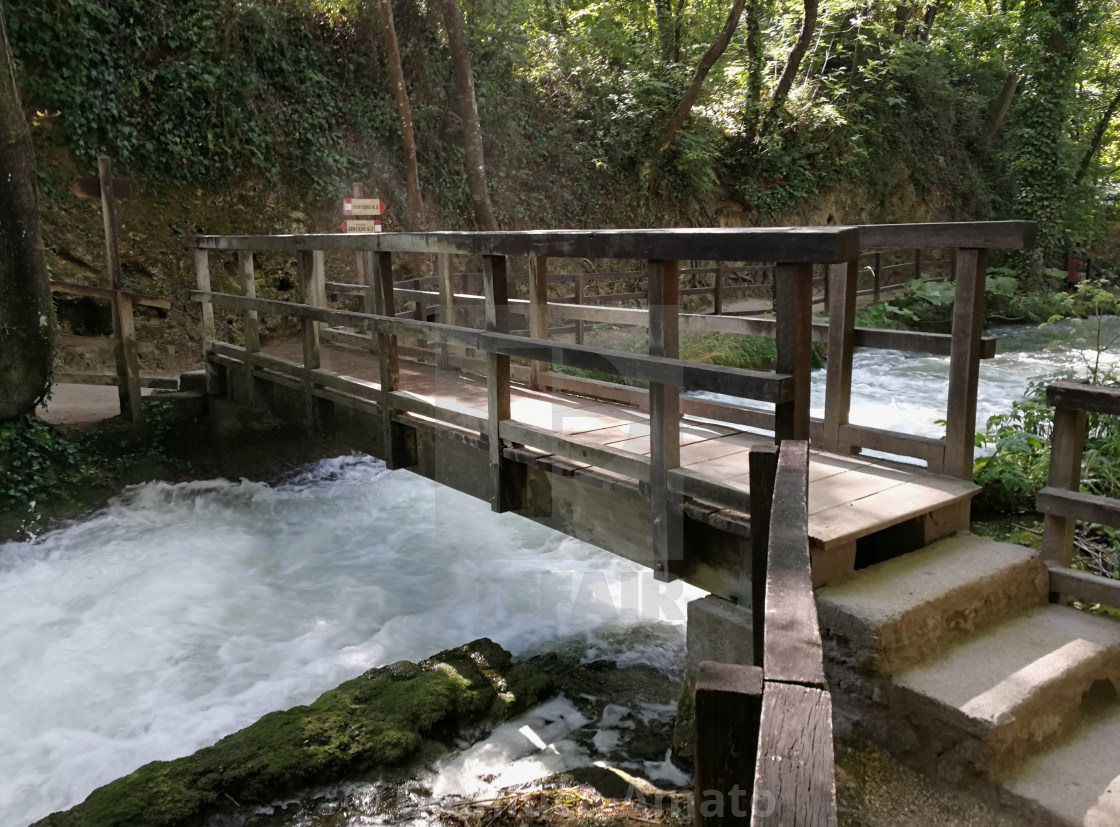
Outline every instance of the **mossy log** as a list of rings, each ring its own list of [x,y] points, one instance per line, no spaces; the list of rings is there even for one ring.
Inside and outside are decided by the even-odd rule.
[[[540,701],[550,689],[551,678],[530,664],[513,663],[510,654],[489,640],[481,639],[416,664],[404,661],[372,670],[324,694],[311,705],[270,713],[254,724],[182,759],[149,763],[129,775],[94,791],[82,804],[37,822],[44,827],[167,827],[198,823],[210,814],[239,805],[265,804],[313,785],[351,779],[379,770],[405,768],[420,755],[431,756],[430,746],[445,744],[465,730],[481,730]]]

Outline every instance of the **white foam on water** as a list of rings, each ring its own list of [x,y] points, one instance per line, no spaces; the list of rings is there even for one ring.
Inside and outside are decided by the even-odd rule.
[[[26,542],[0,545],[0,803],[0,825],[21,825],[79,802],[94,789],[150,761],[187,755],[273,710],[304,703],[369,668],[401,659],[417,659],[485,635],[517,653],[563,637],[585,636],[605,654],[665,666],[677,661],[683,642],[684,603],[703,593],[679,583],[659,584],[641,567],[517,517],[490,513],[489,505],[405,472],[387,472],[381,463],[366,457],[347,457],[323,462],[279,486],[221,480],[180,484],[153,483],[129,488],[108,507],[85,520]]]

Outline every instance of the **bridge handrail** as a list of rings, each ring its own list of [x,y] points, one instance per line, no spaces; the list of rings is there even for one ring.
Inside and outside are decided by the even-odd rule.
[[[808,443],[790,439],[777,449],[763,445],[750,452],[751,543],[743,574],[751,580],[754,665],[701,662],[695,682],[696,766],[694,793],[698,824],[744,823],[749,814],[751,824],[783,824],[799,827],[837,825],[831,698],[824,673],[823,652],[813,591],[807,525]],[[743,783],[750,810],[735,812],[734,791]],[[744,772],[743,762],[754,765]]]
[[[491,505],[497,512],[516,509],[524,496],[524,467],[515,460],[519,441],[566,456],[591,455],[646,477],[646,460],[585,445],[512,421],[510,386],[514,358],[525,358],[538,365],[558,364],[613,373],[650,382],[645,397],[649,412],[648,497],[651,505],[654,568],[658,578],[671,579],[685,558],[682,527],[685,491],[708,487],[719,493],[721,487],[680,468],[681,388],[760,398],[774,403],[775,439],[808,438],[811,341],[812,263],[855,260],[857,231],[851,228],[783,228],[779,229],[588,231],[200,237],[193,240],[198,289],[193,297],[203,305],[203,336],[208,353],[215,349],[214,305],[240,311],[246,334],[241,361],[250,385],[255,366],[262,364],[257,319],[261,312],[291,315],[300,320],[303,337],[302,375],[308,423],[313,423],[318,386],[334,379],[321,369],[320,325],[332,321],[370,331],[368,345],[376,341],[380,379],[381,438],[391,468],[397,465],[394,415],[401,407],[398,337],[417,336],[440,345],[463,347],[486,352],[487,417],[483,434],[489,449]],[[697,365],[679,360],[679,259],[741,259],[745,257],[776,261],[776,371],[769,373]],[[647,256],[649,347],[647,356],[547,341],[547,256],[633,258]],[[482,255],[485,331],[397,316],[393,273],[395,254],[469,253]],[[253,251],[284,250],[296,253],[303,300],[297,304],[255,298]],[[362,312],[335,311],[326,306],[325,250],[356,252],[366,286]],[[533,273],[529,338],[510,335],[507,256],[532,255]],[[209,251],[237,251],[243,296],[216,293],[211,290]],[[440,410],[424,400],[410,400],[409,407],[438,414]]]
[[[1046,401],[1055,409],[1048,484],[1037,495],[1036,506],[1044,515],[1042,550],[1049,572],[1051,599],[1063,596],[1120,608],[1120,581],[1071,568],[1075,527],[1078,520],[1120,527],[1120,499],[1080,492],[1081,468],[1088,413],[1120,415],[1120,388],[1104,387],[1069,381],[1057,381],[1047,386]]]

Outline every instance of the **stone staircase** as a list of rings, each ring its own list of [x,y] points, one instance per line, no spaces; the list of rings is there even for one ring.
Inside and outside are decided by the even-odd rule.
[[[818,590],[818,607],[838,733],[867,738],[927,772],[955,784],[972,786],[1022,813],[1029,824],[1120,826],[1120,623],[1047,602],[1047,573],[1036,551],[963,533],[856,573],[850,580]]]

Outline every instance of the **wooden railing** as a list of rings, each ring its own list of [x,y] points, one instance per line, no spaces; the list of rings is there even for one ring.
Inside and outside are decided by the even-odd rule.
[[[808,444],[801,441],[785,441],[778,450],[768,445],[750,451],[751,553],[743,555],[742,578],[752,581],[742,594],[752,593],[753,665],[701,662],[695,683],[696,763],[694,798],[698,826],[749,824],[825,827],[837,824],[831,697],[825,680],[822,647],[812,586],[807,524]]]
[[[1120,388],[1108,388],[1061,380],[1047,387],[1047,403],[1055,408],[1048,485],[1037,494],[1036,503],[1038,510],[1044,514],[1043,557],[1050,572],[1050,590],[1053,600],[1063,596],[1120,608],[1120,581],[1070,568],[1072,557],[1076,521],[1082,521],[1120,527],[1120,500],[1080,492],[1082,458],[1088,413],[1120,415]]]
[[[824,415],[807,423],[817,446],[842,453],[871,449],[916,458],[934,470],[971,479],[979,360],[995,355],[995,340],[981,337],[987,249],[1023,248],[1032,244],[1034,226],[1027,222],[978,222],[972,223],[860,226],[859,246],[866,249],[954,250],[956,298],[951,335],[854,327],[859,266],[854,250],[846,261],[821,265],[828,268],[829,323],[807,323],[813,296],[812,262],[787,262],[777,267],[776,294],[788,305],[778,316],[796,316],[809,326],[809,339],[829,346]],[[392,284],[392,315],[486,328],[485,318],[471,319],[472,314],[485,315],[487,296],[455,292],[449,255],[492,255],[479,250],[494,249],[529,258],[528,299],[504,298],[503,311],[507,333],[517,329],[538,341],[548,340],[558,325],[593,323],[651,328],[660,313],[648,308],[605,306],[549,300],[549,258],[622,258],[651,252],[642,246],[657,237],[675,238],[676,250],[694,261],[767,260],[764,256],[786,251],[758,243],[764,234],[790,233],[786,230],[614,231],[607,233],[392,234],[377,242],[362,236],[235,237],[212,243],[253,245],[262,250],[282,250],[298,244],[316,244],[326,251],[358,251],[362,272],[374,273],[378,253],[369,248],[379,244],[402,248],[384,252],[435,253],[439,259],[437,292]],[[852,355],[855,347],[891,349],[950,356],[945,440],[850,424],[849,420]],[[674,265],[674,333],[710,333],[778,337],[779,372],[791,373],[793,353],[807,365],[811,352],[794,348],[791,341],[805,335],[774,319],[679,313],[681,268]],[[531,359],[527,365],[510,365],[512,378],[536,388],[572,392],[650,409],[650,394],[644,389],[550,371],[557,361]],[[684,396],[678,400],[679,412],[772,431],[779,429],[776,413]],[[437,354],[416,346],[428,342],[413,329],[403,335],[397,353],[485,374],[488,360],[455,344],[439,344]],[[374,287],[325,281],[325,275],[315,283],[322,305],[328,292],[358,296],[365,311],[373,307]],[[354,344],[376,351],[376,340],[347,333]],[[852,232],[841,228],[806,228],[794,231],[807,238],[807,233]],[[605,240],[630,234],[631,242],[612,249]],[[416,302],[418,311],[398,313],[397,302]],[[733,234],[750,232],[755,242],[732,242]],[[483,248],[483,236],[512,242]],[[723,240],[722,246],[704,247],[703,235]],[[799,393],[807,398],[807,375],[798,377]],[[648,281],[645,296],[649,302],[654,284]],[[611,275],[632,275],[635,271],[619,271]],[[692,232],[696,242],[682,242]],[[802,427],[807,415],[801,402]]]
[[[373,402],[382,415],[381,443],[390,468],[405,464],[394,418],[413,413],[484,434],[489,447],[491,504],[499,512],[518,508],[524,492],[524,468],[516,454],[527,447],[594,465],[638,480],[649,494],[656,573],[666,580],[674,575],[675,565],[683,559],[683,498],[694,495],[723,506],[738,507],[741,495],[715,479],[680,468],[681,390],[702,390],[774,403],[772,422],[777,439],[808,439],[811,358],[810,299],[813,261],[829,264],[856,259],[858,232],[852,228],[590,231],[231,237],[201,237],[194,240],[198,289],[192,296],[203,304],[203,334],[209,358],[240,367],[250,379],[258,367],[303,385],[307,424],[314,426],[316,397],[323,396],[352,404]],[[647,258],[648,309],[639,310],[649,327],[648,355],[511,335],[506,256],[531,256],[535,272],[530,327],[539,330],[552,306],[544,299],[548,257]],[[701,258],[713,260],[747,257],[776,261],[776,371],[769,372],[700,365],[678,359],[680,329],[678,259]],[[513,420],[509,412],[512,359],[598,371],[648,383],[645,399],[650,415],[650,456],[590,444]],[[482,255],[485,330],[397,317],[392,273],[394,255],[413,253]],[[487,354],[487,418],[431,403],[402,390],[397,338],[414,337],[430,343],[467,348]],[[321,324],[346,326],[375,338],[381,388],[359,384],[322,369],[319,340]],[[371,312],[340,311],[326,306],[325,251],[361,252],[370,281],[364,295]],[[255,298],[253,251],[289,251],[297,256],[302,288],[300,304]],[[257,315],[264,313],[299,319],[303,338],[302,366],[260,353]],[[242,296],[211,291],[209,256],[212,249],[238,252]],[[244,348],[215,340],[214,307],[240,312],[245,336]],[[618,309],[582,308],[602,313]]]

